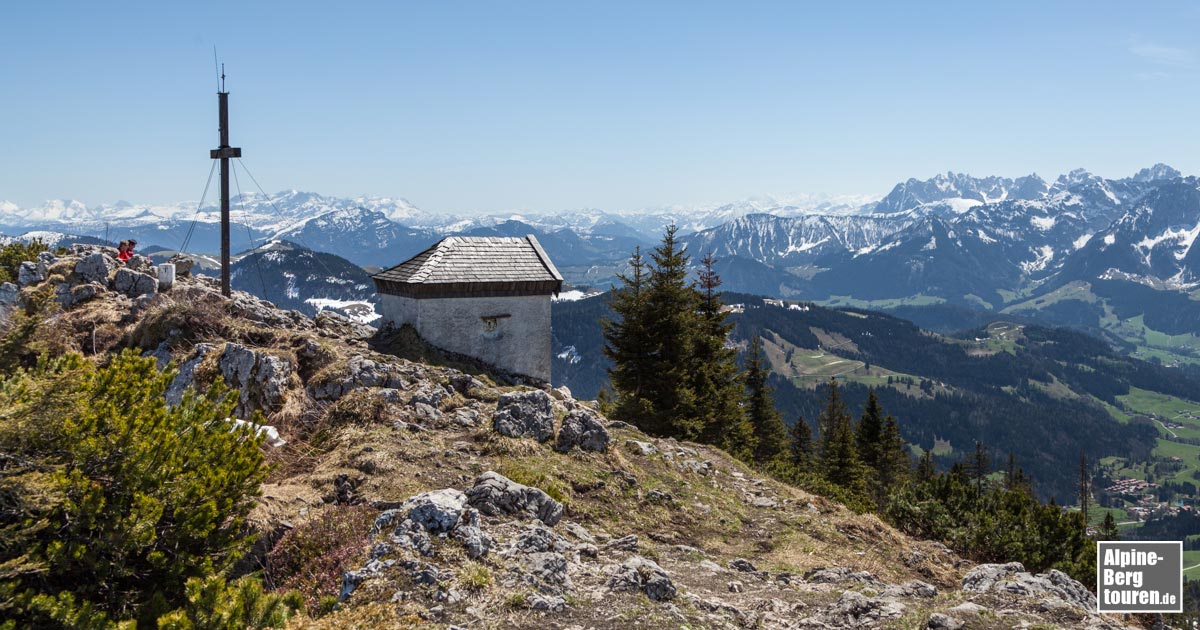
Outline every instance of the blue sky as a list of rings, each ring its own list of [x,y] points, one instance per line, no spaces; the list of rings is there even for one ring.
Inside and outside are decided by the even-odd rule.
[[[1194,175],[1200,166],[1200,2],[982,2],[913,3],[699,2],[73,3],[48,1],[8,4],[0,27],[0,197],[27,207],[51,198],[154,203],[198,198],[210,166],[206,150],[216,145],[213,45],[227,66],[233,144],[243,146],[246,164],[268,190],[295,188],[328,194],[401,196],[426,209],[453,212],[637,207],[730,201],[756,195],[805,192],[884,193],[898,180],[949,171],[1015,176],[1034,171],[1048,178],[1078,166],[1114,178],[1161,160]]]

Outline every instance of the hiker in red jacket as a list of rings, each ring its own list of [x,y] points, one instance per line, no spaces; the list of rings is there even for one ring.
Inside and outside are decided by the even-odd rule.
[[[133,248],[136,244],[136,241],[130,240],[125,241],[121,241],[118,248],[118,254],[117,258],[122,262],[127,262],[133,257]]]

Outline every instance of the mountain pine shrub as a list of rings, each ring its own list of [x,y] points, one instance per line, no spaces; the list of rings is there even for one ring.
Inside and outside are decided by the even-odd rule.
[[[259,439],[250,428],[237,428],[226,422],[237,399],[215,386],[204,396],[189,394],[178,407],[167,407],[163,395],[173,376],[172,371],[157,372],[154,360],[126,350],[103,368],[74,355],[42,360],[34,368],[0,376],[0,613],[14,627],[105,627],[115,621],[136,620],[141,627],[153,627],[158,617],[180,607],[193,606],[198,587],[187,585],[190,579],[206,580],[227,570],[254,542],[245,534],[244,521],[266,473]]]

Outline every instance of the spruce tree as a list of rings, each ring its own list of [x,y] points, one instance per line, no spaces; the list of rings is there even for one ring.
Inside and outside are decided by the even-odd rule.
[[[691,369],[692,385],[699,424],[698,441],[719,445],[736,456],[744,458],[752,454],[753,430],[742,408],[743,388],[742,377],[737,364],[737,350],[726,343],[734,324],[727,321],[728,313],[723,310],[721,295],[717,290],[721,284],[721,279],[714,269],[715,258],[710,253],[701,260],[703,266],[699,272],[699,291],[698,328],[695,335]]]
[[[688,258],[675,236],[678,229],[673,225],[667,228],[662,241],[651,254],[653,265],[646,293],[646,327],[651,343],[651,352],[648,357],[650,372],[644,378],[645,397],[650,401],[649,418],[643,430],[658,435],[693,438],[700,433],[700,425],[691,375],[698,325],[699,294],[687,281]]]
[[[786,447],[787,431],[781,416],[775,407],[767,381],[768,371],[765,358],[762,353],[760,340],[757,336],[752,338],[746,361],[746,405],[747,414],[754,438],[753,460],[760,464],[767,464],[776,460],[783,452]]]
[[[811,428],[803,417],[798,417],[788,430],[788,441],[789,463],[794,473],[804,473],[811,472],[813,467],[813,436]]]
[[[916,482],[923,484],[932,481],[936,476],[936,467],[933,458],[932,449],[925,449],[919,459],[916,471]]]
[[[649,331],[647,299],[649,272],[639,246],[630,258],[628,274],[617,274],[622,286],[613,288],[609,300],[610,307],[619,318],[615,321],[603,319],[601,325],[606,343],[603,352],[613,365],[607,370],[615,395],[611,413],[615,417],[637,425],[647,431],[656,433],[658,428],[647,424],[654,419],[650,412],[651,405],[647,393],[652,367],[651,358],[656,349]]]
[[[879,495],[877,497],[877,503],[882,504],[886,499],[887,495],[907,481],[912,465],[910,456],[900,433],[897,421],[893,416],[889,415],[885,418],[880,441],[880,456],[878,466]]]
[[[1108,511],[1098,532],[1098,540],[1111,541],[1117,541],[1121,539],[1119,530],[1111,511]]]
[[[830,392],[826,407],[821,414],[821,467],[826,480],[847,490],[854,494],[864,494],[866,490],[866,481],[863,466],[857,452],[850,416],[840,397],[835,379],[830,380]]]
[[[871,484],[873,493],[877,489],[882,453],[882,446],[881,441],[883,426],[882,412],[873,388],[869,389],[867,401],[855,431],[855,443],[860,460],[869,470],[872,477]]]
[[[971,476],[975,482],[976,497],[982,496],[983,491],[984,481],[990,471],[990,459],[987,452],[987,448],[979,441],[976,441],[975,450],[971,458],[966,467],[969,471]]]
[[[1091,500],[1091,478],[1089,466],[1087,458],[1085,454],[1081,454],[1080,460],[1078,490],[1079,494],[1080,509],[1085,521],[1088,522]]]

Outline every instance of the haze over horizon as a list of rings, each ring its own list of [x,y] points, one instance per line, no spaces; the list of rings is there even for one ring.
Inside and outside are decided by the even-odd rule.
[[[227,66],[233,144],[245,148],[246,163],[267,190],[300,189],[338,196],[400,196],[423,208],[446,213],[549,212],[586,206],[608,210],[726,202],[758,196],[813,192],[883,195],[897,182],[950,171],[1015,177],[1035,172],[1048,180],[1078,167],[1115,179],[1162,161],[1186,173],[1200,172],[1200,132],[1192,106],[1200,95],[1193,33],[1200,22],[1200,5],[1189,1],[1137,7],[1117,3],[893,6],[813,7],[780,3],[565,6],[550,3],[441,5],[371,4],[332,14],[315,3],[242,7],[222,1],[193,7],[139,3],[110,7],[81,3],[13,6],[0,30],[0,78],[11,96],[0,101],[0,198],[28,208],[49,199],[78,199],[90,205],[115,202],[164,203],[199,199],[216,141],[213,45]]]

